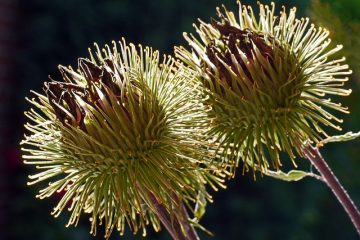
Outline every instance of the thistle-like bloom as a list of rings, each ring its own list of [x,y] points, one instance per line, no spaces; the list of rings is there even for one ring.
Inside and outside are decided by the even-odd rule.
[[[307,140],[317,142],[328,135],[322,127],[327,126],[340,130],[338,124],[343,121],[332,114],[332,110],[347,113],[347,108],[331,101],[329,95],[347,96],[352,91],[343,89],[344,82],[349,79],[345,76],[352,73],[344,63],[345,58],[333,59],[333,55],[343,47],[341,45],[329,50],[328,31],[309,24],[309,19],[297,19],[295,7],[287,14],[284,8],[279,17],[274,15],[274,4],[268,6],[260,4],[259,18],[255,17],[251,7],[243,6],[239,3],[239,20],[232,11],[216,9],[220,20],[207,23],[200,20],[200,26],[195,26],[200,39],[185,33],[185,37],[192,49],[191,52],[182,47],[175,48],[176,56],[198,74],[198,79],[203,85],[205,94],[210,96],[206,104],[212,107],[210,115],[213,120],[210,135],[216,135],[219,142],[223,160],[235,160],[237,164],[241,158],[244,162],[244,171],[250,167],[263,171],[269,168],[278,169],[281,165],[279,156],[281,152],[287,152],[296,167],[294,159],[297,154],[302,156],[299,143]],[[272,159],[272,167],[267,159]]]
[[[206,109],[199,100],[198,87],[192,83],[192,78],[184,73],[181,67],[175,67],[175,61],[170,57],[166,57],[161,63],[158,52],[151,49],[127,45],[124,40],[117,45],[114,41],[112,49],[108,46],[101,51],[97,48],[95,57],[90,51],[91,59],[78,59],[78,71],[74,70],[70,67],[59,66],[64,81],[60,82],[52,80],[45,84],[45,95],[37,93],[35,98],[29,100],[37,109],[24,113],[32,122],[25,125],[31,134],[22,141],[25,163],[35,165],[40,172],[30,177],[32,184],[43,181],[51,181],[48,186],[40,191],[38,198],[46,198],[57,192],[64,194],[52,213],[56,217],[67,207],[72,212],[68,225],[77,224],[82,212],[90,213],[91,233],[95,235],[97,225],[104,222],[106,231],[105,237],[109,237],[114,227],[122,234],[127,223],[135,234],[141,228],[145,235],[145,226],[151,222],[156,231],[161,227],[156,213],[157,203],[175,216],[179,211],[173,209],[176,204],[173,199],[179,198],[187,205],[196,201],[199,191],[203,196],[210,197],[205,191],[204,184],[208,183],[212,185],[220,182],[216,168],[210,165],[211,157],[203,140],[203,133],[207,126]]]

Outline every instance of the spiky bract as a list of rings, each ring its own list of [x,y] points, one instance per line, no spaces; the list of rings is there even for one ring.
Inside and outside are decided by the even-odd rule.
[[[270,6],[260,4],[259,18],[255,17],[251,7],[243,6],[239,3],[239,21],[231,11],[218,9],[219,22],[214,20],[211,24],[201,21],[199,26],[194,25],[201,40],[191,35],[183,34],[193,50],[189,51],[182,47],[176,48],[175,53],[179,58],[198,74],[198,79],[204,84],[204,93],[210,96],[207,102],[212,108],[210,115],[213,119],[213,127],[209,134],[216,134],[220,142],[223,160],[244,160],[244,170],[249,166],[261,170],[282,166],[278,155],[283,151],[287,152],[293,161],[297,151],[300,155],[299,142],[307,140],[317,142],[327,135],[322,126],[330,126],[336,129],[341,129],[337,124],[342,121],[328,111],[332,109],[347,113],[347,109],[331,101],[327,96],[332,95],[347,96],[351,91],[341,88],[348,79],[344,76],[350,74],[344,58],[332,60],[332,55],[340,50],[342,45],[330,50],[327,30],[309,25],[309,19],[296,19],[296,8],[291,9],[288,15],[284,8],[279,17],[274,15],[274,3]],[[269,156],[273,163],[272,167],[268,162]]]
[[[202,139],[207,125],[206,110],[198,98],[198,86],[192,82],[192,78],[184,73],[181,67],[175,67],[174,59],[167,57],[160,63],[159,53],[149,48],[136,47],[123,41],[117,45],[114,41],[112,49],[107,45],[101,52],[97,46],[96,55],[88,59],[79,59],[77,72],[70,67],[59,67],[65,81],[61,82],[51,81],[45,84],[46,95],[35,93],[37,97],[29,101],[35,106],[36,110],[31,109],[26,115],[32,122],[25,125],[31,134],[22,141],[25,163],[35,165],[40,172],[30,177],[32,184],[42,181],[50,181],[49,186],[39,192],[38,198],[49,197],[58,191],[64,194],[52,213],[57,216],[70,205],[71,216],[68,225],[77,224],[82,212],[90,213],[92,226],[90,231],[95,235],[97,223],[105,222],[106,237],[108,237],[115,226],[122,235],[126,222],[135,234],[141,228],[145,235],[145,226],[151,222],[155,229],[159,230],[159,221],[153,210],[155,209],[153,197],[172,214],[176,214],[180,211],[174,210],[173,193],[187,204],[195,201],[199,191],[209,197],[204,188],[205,183],[213,183],[221,181],[214,166],[210,166],[211,155]]]

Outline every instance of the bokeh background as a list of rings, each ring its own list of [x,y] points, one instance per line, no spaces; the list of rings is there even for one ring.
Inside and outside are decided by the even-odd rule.
[[[35,170],[22,164],[19,143],[24,133],[23,125],[25,120],[22,112],[30,107],[24,99],[31,89],[40,90],[50,74],[55,79],[61,79],[57,70],[57,64],[75,65],[78,56],[88,56],[87,48],[95,42],[102,44],[125,37],[129,41],[152,46],[163,53],[172,54],[173,46],[183,44],[182,31],[193,32],[192,24],[198,17],[206,21],[215,16],[215,7],[223,3],[230,9],[236,10],[235,0],[102,0],[0,0],[0,196],[0,240],[26,240],[30,239],[45,240],[67,240],[104,239],[101,232],[95,237],[89,236],[89,222],[84,216],[78,227],[64,228],[69,214],[64,213],[57,220],[50,216],[50,212],[56,201],[56,197],[40,201],[34,197],[41,186],[26,187],[27,176]],[[245,240],[266,239],[288,239],[292,240],[313,239],[358,239],[356,231],[333,195],[325,185],[313,179],[307,179],[293,184],[258,176],[256,182],[249,176],[239,176],[230,182],[227,190],[214,193],[215,203],[208,206],[206,214],[201,223],[214,233],[214,238],[200,232],[202,239],[241,239]],[[354,72],[347,86],[354,90],[352,95],[344,100],[353,113],[344,117],[344,131],[360,130],[360,0],[274,0],[279,11],[282,4],[288,7],[297,6],[299,16],[309,16],[321,26],[325,26],[332,31],[333,45],[344,43],[343,53],[347,57]],[[350,142],[330,145],[323,149],[323,154],[358,206],[360,206],[360,140]],[[171,239],[166,232],[156,233],[150,231],[148,239]],[[111,239],[143,239],[139,236],[129,234],[121,238],[114,232]],[[306,160],[299,159],[301,168],[309,171],[310,167]],[[256,1],[244,0],[243,3],[256,5]]]

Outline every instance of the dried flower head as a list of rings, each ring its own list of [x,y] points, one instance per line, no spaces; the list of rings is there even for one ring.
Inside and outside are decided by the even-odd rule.
[[[200,20],[200,25],[195,27],[201,40],[185,33],[185,37],[193,50],[189,51],[182,47],[175,49],[176,56],[198,74],[198,80],[203,83],[204,91],[209,97],[206,104],[212,107],[210,115],[213,120],[210,135],[215,134],[221,146],[223,161],[235,160],[237,164],[241,158],[244,162],[244,170],[251,168],[263,171],[269,168],[278,169],[281,165],[279,156],[281,152],[287,152],[293,161],[297,153],[302,156],[298,143],[307,140],[317,142],[328,135],[322,126],[329,126],[340,130],[339,124],[342,120],[333,115],[329,110],[335,110],[347,113],[347,108],[331,101],[329,95],[347,96],[352,91],[343,89],[344,82],[349,79],[345,76],[352,73],[344,63],[345,58],[333,59],[332,55],[339,51],[343,46],[329,49],[328,31],[309,24],[309,19],[297,19],[295,7],[287,14],[284,8],[279,17],[274,15],[274,3],[270,6],[259,4],[260,8],[258,20],[251,7],[243,6],[239,3],[239,19],[237,20],[234,13],[223,7],[223,11],[217,8],[219,20],[206,23]],[[267,159],[272,159],[272,167]]]
[[[35,165],[40,172],[30,177],[32,184],[43,181],[51,181],[48,186],[40,191],[38,198],[48,197],[57,192],[62,192],[63,196],[52,214],[57,217],[67,206],[72,213],[68,225],[77,224],[82,212],[89,213],[91,222],[91,233],[95,235],[97,225],[105,222],[105,237],[109,237],[114,227],[123,234],[126,222],[134,233],[142,229],[145,235],[145,226],[151,222],[156,231],[160,226],[159,220],[154,211],[154,197],[170,212],[176,215],[178,211],[173,211],[174,201],[173,193],[188,205],[195,202],[199,193],[209,198],[205,190],[204,184],[209,183],[215,187],[221,180],[215,167],[211,165],[211,152],[207,151],[203,136],[207,125],[206,110],[199,100],[198,87],[180,67],[175,67],[175,61],[170,57],[166,57],[161,63],[158,52],[148,48],[136,48],[133,44],[127,45],[124,40],[117,45],[114,41],[112,49],[107,45],[101,52],[98,47],[95,56],[90,51],[91,59],[78,59],[78,71],[74,70],[70,67],[59,66],[64,82],[59,82],[52,80],[45,84],[45,95],[36,93],[36,98],[29,100],[36,108],[24,113],[32,122],[25,125],[31,134],[22,141],[25,163]]]

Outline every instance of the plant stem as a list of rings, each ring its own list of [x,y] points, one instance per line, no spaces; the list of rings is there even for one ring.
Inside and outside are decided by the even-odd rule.
[[[149,197],[153,204],[154,209],[156,214],[159,218],[161,222],[167,230],[171,236],[173,240],[181,240],[183,239],[178,233],[175,229],[173,224],[171,223],[171,219],[169,215],[169,213],[166,209],[156,198],[150,191],[149,193]]]
[[[169,211],[165,208],[163,204],[161,204],[151,192],[147,192],[149,193],[149,197],[153,204],[155,212],[164,226],[167,230],[173,239],[174,240],[197,240],[199,239],[193,226],[189,223],[188,219],[189,217],[185,207],[182,201],[175,195],[172,196],[178,208],[179,214],[174,214],[170,215]],[[184,228],[185,232],[181,229]]]
[[[305,156],[306,156],[319,172],[328,186],[333,192],[342,206],[345,210],[353,223],[359,235],[360,235],[360,215],[359,211],[356,206],[339,181],[329,167],[325,160],[320,153],[318,148],[311,145],[303,146],[302,144],[301,148]]]
[[[181,223],[184,229],[189,240],[198,240],[201,238],[199,238],[195,229],[193,225],[189,224],[189,220],[188,222],[189,217],[188,213],[184,204],[178,197],[177,195],[173,193],[173,199],[175,199],[178,206],[178,208],[181,212],[181,215],[183,219],[183,221],[181,221]]]

